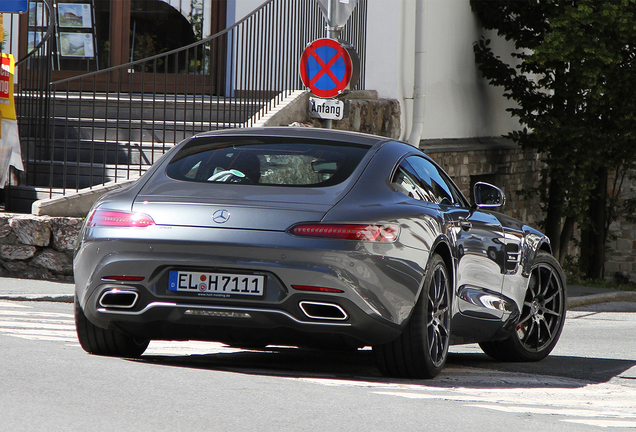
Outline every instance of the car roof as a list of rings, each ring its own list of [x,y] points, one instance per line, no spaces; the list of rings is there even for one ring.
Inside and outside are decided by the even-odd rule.
[[[338,142],[347,142],[359,145],[363,145],[371,147],[379,143],[395,140],[384,137],[356,132],[352,132],[308,127],[255,127],[253,128],[228,129],[206,132],[195,135],[192,139],[200,137],[220,137],[224,136],[245,137],[255,136],[264,137],[281,137],[307,139],[315,139]]]

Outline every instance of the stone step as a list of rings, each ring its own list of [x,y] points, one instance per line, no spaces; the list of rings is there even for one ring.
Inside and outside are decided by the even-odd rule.
[[[95,119],[73,118],[63,119],[55,117],[52,132],[53,138],[71,142],[75,140],[112,141],[120,142],[166,143],[175,144],[190,136],[201,132],[220,129],[236,127],[236,124],[208,122],[171,122],[119,119]],[[44,132],[39,129],[40,125],[34,120],[26,120],[20,123],[20,135],[25,138],[42,136]]]
[[[119,95],[90,94],[76,95],[58,95],[53,96],[51,103],[53,115],[64,118],[124,119],[175,122],[239,123],[243,123],[260,110],[263,104],[239,99],[219,98],[200,96],[168,96],[134,95],[123,94]]]

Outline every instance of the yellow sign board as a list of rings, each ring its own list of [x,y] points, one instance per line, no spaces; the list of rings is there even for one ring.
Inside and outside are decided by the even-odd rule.
[[[14,75],[15,61],[13,55],[9,54],[0,54],[1,63],[0,68],[0,118],[16,120],[16,116],[14,100]]]

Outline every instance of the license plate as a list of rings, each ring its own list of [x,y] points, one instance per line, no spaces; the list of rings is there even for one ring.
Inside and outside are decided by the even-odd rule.
[[[169,290],[171,291],[227,295],[262,296],[264,292],[265,276],[259,275],[234,274],[216,273],[209,273],[174,271],[170,271],[169,276]]]

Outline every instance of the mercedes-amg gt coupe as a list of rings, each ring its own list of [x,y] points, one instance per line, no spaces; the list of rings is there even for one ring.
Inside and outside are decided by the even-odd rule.
[[[76,328],[81,346],[90,354],[129,357],[141,356],[151,340],[202,340],[255,349],[276,345],[334,349],[372,347],[381,374],[394,377],[431,378],[441,373],[451,344],[477,343],[490,357],[510,361],[538,361],[548,356],[560,337],[566,314],[566,284],[563,272],[552,254],[548,238],[537,230],[495,211],[506,203],[502,190],[487,183],[476,183],[471,205],[450,178],[433,160],[409,144],[382,137],[322,129],[283,127],[215,131],[199,134],[176,145],[131,186],[102,196],[88,213],[74,256]]]

